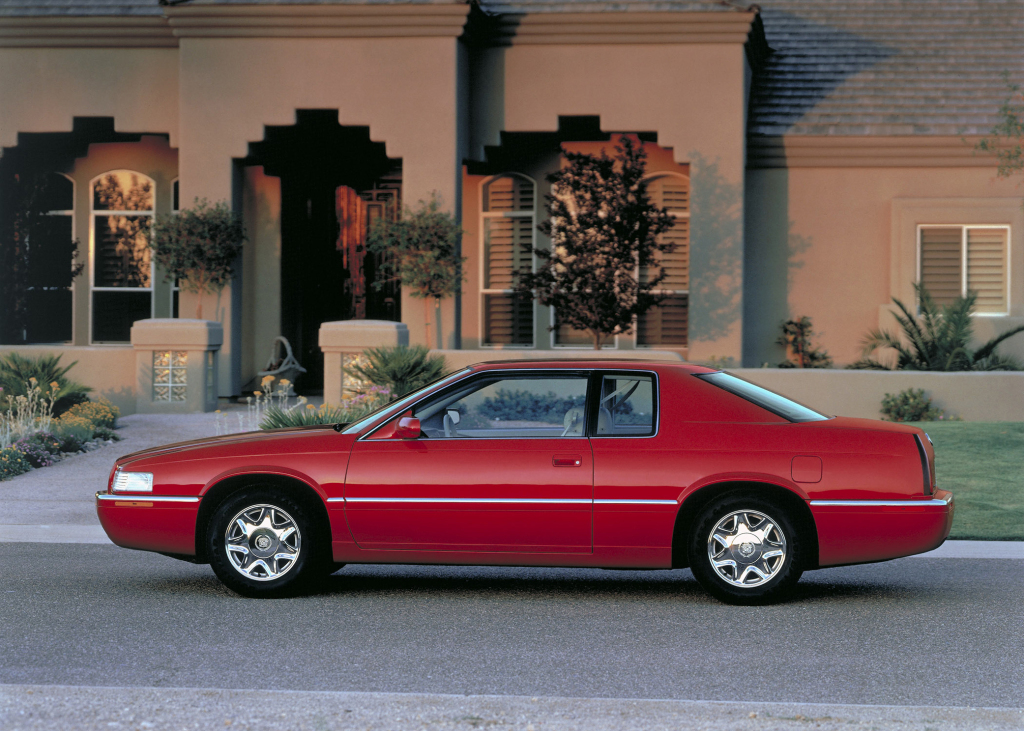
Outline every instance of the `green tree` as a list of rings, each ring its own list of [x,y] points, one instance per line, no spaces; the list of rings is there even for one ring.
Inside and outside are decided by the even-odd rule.
[[[615,147],[616,155],[611,158],[603,149],[600,156],[580,153],[565,152],[566,164],[546,179],[553,185],[545,203],[548,217],[538,228],[551,239],[551,248],[534,250],[541,263],[535,273],[520,273],[517,278],[517,290],[555,309],[558,322],[589,333],[597,350],[606,338],[631,332],[635,319],[666,298],[657,291],[666,274],[658,264],[658,254],[671,252],[672,244],[658,237],[674,224],[668,211],[655,205],[648,194],[645,178],[646,151],[625,134]]]
[[[975,351],[969,347],[973,332],[972,314],[977,296],[973,291],[945,306],[939,307],[923,285],[914,283],[920,304],[920,315],[916,315],[902,302],[894,296],[893,301],[901,313],[893,313],[901,329],[901,333],[878,330],[870,331],[863,340],[863,358],[849,367],[863,369],[888,370],[893,368],[872,356],[877,350],[894,351],[896,358],[894,370],[954,371],[985,370],[1021,370],[1021,365],[1015,358],[998,354],[996,350],[999,344],[1011,336],[1024,331],[1024,324],[994,337]]]
[[[202,319],[203,295],[221,291],[230,281],[234,274],[234,264],[246,239],[243,225],[239,217],[222,200],[211,207],[205,199],[196,199],[194,207],[174,214],[157,216],[148,237],[148,244],[155,260],[166,272],[168,281],[178,281],[181,289],[198,294],[196,318]]]
[[[401,218],[394,220],[386,216],[377,219],[370,228],[367,239],[367,250],[382,255],[381,277],[374,286],[381,289],[386,282],[396,281],[414,297],[424,299],[426,338],[430,343],[430,302],[432,298],[436,324],[436,343],[438,348],[443,347],[440,310],[441,300],[460,292],[464,278],[463,267],[465,259],[460,254],[461,227],[453,214],[441,210],[441,201],[435,192],[428,203],[421,200],[416,210],[406,209]]]

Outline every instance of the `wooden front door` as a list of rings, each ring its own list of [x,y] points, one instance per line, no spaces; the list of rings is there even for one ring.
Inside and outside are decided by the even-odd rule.
[[[387,281],[376,287],[383,277],[381,270],[389,255],[373,254],[366,251],[366,238],[370,228],[376,220],[383,218],[396,218],[399,210],[399,191],[395,188],[377,188],[360,192],[346,186],[336,188],[336,211],[339,228],[337,250],[343,254],[343,264],[349,275],[344,284],[344,296],[349,299],[351,319],[374,319],[400,321],[400,290],[397,282]]]

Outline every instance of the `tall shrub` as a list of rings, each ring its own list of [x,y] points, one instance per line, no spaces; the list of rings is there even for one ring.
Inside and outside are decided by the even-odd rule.
[[[541,263],[536,272],[518,274],[517,290],[556,310],[558,323],[590,333],[596,350],[610,337],[631,332],[635,319],[666,298],[658,293],[666,274],[657,261],[658,253],[669,253],[674,245],[658,236],[672,227],[674,221],[668,211],[655,205],[647,191],[645,150],[628,136],[622,136],[611,158],[603,149],[600,156],[583,153],[565,152],[566,165],[546,178],[553,185],[546,199],[547,218],[538,228],[551,239],[551,248],[534,250]]]
[[[194,206],[174,214],[157,216],[148,238],[148,243],[156,262],[162,266],[170,281],[178,280],[180,289],[198,294],[196,318],[202,319],[203,295],[220,291],[229,283],[234,273],[234,264],[246,239],[242,221],[223,200],[211,206],[205,199],[196,199]]]

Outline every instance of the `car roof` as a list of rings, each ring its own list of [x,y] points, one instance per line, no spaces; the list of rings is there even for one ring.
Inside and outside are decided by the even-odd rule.
[[[539,367],[557,369],[601,369],[624,370],[653,370],[672,369],[690,373],[713,373],[716,369],[680,361],[676,362],[650,359],[608,358],[591,359],[575,358],[539,358],[537,359],[511,359],[481,362],[468,366],[475,371],[496,370],[514,370],[521,366],[524,370],[533,370]]]

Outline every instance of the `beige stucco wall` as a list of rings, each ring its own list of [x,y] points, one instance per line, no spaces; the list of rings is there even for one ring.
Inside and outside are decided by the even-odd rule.
[[[499,145],[498,131],[555,131],[559,115],[599,115],[604,131],[657,131],[659,145],[672,148],[677,162],[690,164],[692,189],[691,248],[690,358],[741,358],[741,313],[742,301],[745,78],[747,63],[741,43],[701,43],[697,44],[609,44],[519,45],[486,51],[480,63],[487,67],[490,99],[479,102],[487,111],[478,115],[484,128],[475,131],[481,145]]]
[[[385,142],[388,156],[403,158],[403,198],[408,205],[427,199],[435,189],[450,208],[458,200],[460,162],[457,147],[457,40],[453,38],[187,38],[181,38],[181,149],[180,164],[182,201],[203,197],[213,200],[232,199],[235,171],[232,160],[248,155],[248,142],[263,140],[265,125],[294,125],[296,109],[338,109],[341,125],[369,125],[371,139]],[[218,317],[226,326],[220,378],[222,396],[240,389],[241,371],[232,371],[232,354],[241,347],[239,314],[229,290],[218,301]],[[422,317],[407,317],[412,342],[424,342]],[[450,339],[455,328],[451,304],[446,305],[444,329]],[[402,311],[414,313],[423,307],[403,293]]]
[[[0,346],[0,356],[13,352],[25,357],[36,358],[43,355],[61,355],[61,365],[66,366],[77,361],[76,365],[68,372],[67,377],[94,389],[90,396],[94,400],[104,396],[121,410],[122,415],[136,413],[136,356],[131,344],[121,346],[104,346],[76,347],[55,345],[29,346]]]
[[[248,240],[243,249],[243,258],[241,270],[242,292],[242,329],[241,382],[243,386],[268,364],[274,339],[280,334],[281,308],[281,178],[265,175],[262,167],[247,167],[244,172],[243,219]]]
[[[178,50],[173,48],[0,48],[0,146],[14,146],[19,132],[58,132],[71,130],[73,117],[113,117],[118,132],[169,133],[172,146],[177,144],[178,120]]]
[[[1024,421],[1024,373],[1016,372],[964,373],[855,371],[851,370],[754,368],[750,369],[730,369],[732,373],[759,385],[782,394],[826,414],[877,419],[881,418],[881,402],[886,393],[895,394],[910,388],[923,389],[934,405],[944,410],[947,416],[958,417],[968,421]]]
[[[1011,225],[1011,317],[976,317],[976,333],[986,338],[1024,320],[1024,216],[1022,196],[1013,181],[998,178],[994,167],[794,167],[787,169],[750,170],[747,175],[746,260],[744,331],[744,364],[778,363],[783,358],[782,348],[774,344],[784,319],[806,315],[812,318],[818,341],[840,365],[860,358],[860,341],[869,328],[897,328],[888,308],[893,295],[910,304],[915,300],[911,282],[916,276],[916,225],[930,223],[1003,223]],[[1008,341],[1004,351],[1024,357],[1024,335]]]

